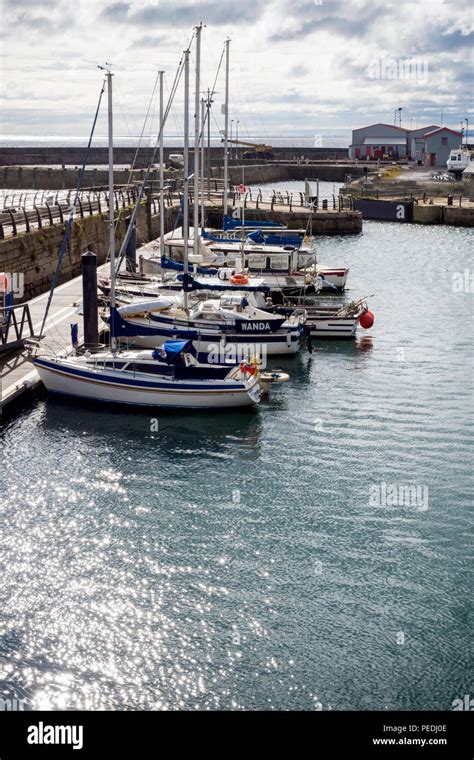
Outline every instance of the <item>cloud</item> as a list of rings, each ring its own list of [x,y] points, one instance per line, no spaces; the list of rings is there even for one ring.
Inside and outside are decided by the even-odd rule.
[[[35,16],[27,12],[16,13],[12,20],[12,24],[17,28],[17,27],[21,28],[22,32],[26,30],[30,32],[43,32],[47,34],[56,34],[64,30],[68,24],[68,20],[64,18],[56,17],[51,14],[47,16]]]
[[[241,0],[237,4],[226,0],[207,0],[198,5],[188,0],[173,0],[173,2],[162,2],[149,4],[135,11],[130,4],[122,2],[113,3],[102,10],[102,16],[112,21],[143,27],[154,25],[181,27],[189,28],[201,20],[206,24],[221,26],[241,25],[256,22],[267,6],[266,0]]]
[[[292,67],[291,67],[289,71],[289,75],[292,77],[296,78],[300,78],[305,76],[310,73],[310,69],[306,66],[302,65],[296,65]]]
[[[294,2],[288,2],[285,7],[285,18],[287,23],[282,28],[270,36],[271,42],[279,42],[301,40],[315,32],[329,32],[347,38],[357,37],[361,40],[369,34],[374,24],[380,24],[381,17],[385,16],[388,11],[380,3],[375,14],[373,3],[365,5],[346,3],[338,3],[332,2],[319,5],[307,0],[299,1]]]
[[[429,4],[412,0],[325,0],[320,4],[310,0],[205,0],[199,3],[188,0],[74,0],[73,11],[68,0],[2,0],[2,70],[9,81],[6,123],[12,135],[31,134],[31,123],[38,134],[87,135],[101,78],[95,64],[113,61],[117,99],[122,94],[122,108],[131,126],[125,128],[120,105],[116,104],[117,134],[141,133],[141,115],[146,108],[156,76],[157,63],[173,77],[180,56],[191,36],[193,26],[201,21],[208,26],[202,32],[202,89],[212,88],[226,33],[231,36],[231,118],[240,121],[239,134],[261,135],[263,141],[276,132],[313,134],[323,128],[349,128],[373,121],[393,121],[393,108],[402,107],[404,120],[439,121],[442,106],[445,124],[455,126],[469,114],[469,95],[473,86],[468,47],[472,42],[472,21],[466,0],[430,0]],[[427,61],[428,84],[404,79],[371,79],[368,74],[371,61],[400,60],[416,57]],[[222,109],[224,85],[222,66],[217,83],[212,125],[213,133],[223,127]],[[181,132],[183,95],[181,82],[169,121],[169,134]],[[50,94],[61,100],[53,104]]]
[[[162,45],[165,40],[163,36],[159,36],[145,35],[136,40],[132,43],[131,48],[136,48],[140,49],[145,48],[154,48],[158,51],[160,46]]]
[[[125,21],[129,10],[131,6],[127,3],[121,2],[116,2],[102,9],[101,14],[102,17],[109,20],[119,22]]]
[[[20,4],[22,8],[31,8],[35,9],[39,7],[42,8],[47,7],[51,10],[52,8],[56,8],[59,4],[61,0],[20,0],[20,2],[17,0],[2,0],[2,4],[5,9],[17,9]]]

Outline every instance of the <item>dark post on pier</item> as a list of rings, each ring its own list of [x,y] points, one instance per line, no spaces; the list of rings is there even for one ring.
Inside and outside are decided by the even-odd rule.
[[[128,271],[132,272],[136,272],[136,225],[134,224],[132,229],[130,235],[126,248],[125,254],[126,260],[126,267]],[[132,217],[127,217],[126,222],[127,230],[130,225]]]
[[[84,347],[89,350],[96,350],[98,345],[98,307],[97,284],[97,257],[93,252],[88,251],[82,255],[83,312],[84,336]]]

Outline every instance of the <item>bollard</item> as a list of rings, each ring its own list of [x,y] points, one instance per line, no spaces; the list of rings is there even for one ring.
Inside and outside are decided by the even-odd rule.
[[[134,223],[125,251],[126,265],[127,271],[136,272],[136,227]],[[126,223],[127,232],[131,222],[132,217],[127,217],[125,221]]]
[[[98,308],[97,285],[97,257],[93,252],[88,251],[81,256],[82,265],[83,305],[84,344],[85,350],[97,350],[98,346]]]

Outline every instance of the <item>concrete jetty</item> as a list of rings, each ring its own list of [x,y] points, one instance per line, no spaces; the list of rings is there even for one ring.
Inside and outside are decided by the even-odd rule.
[[[70,329],[71,323],[79,323],[79,342],[82,342],[82,317],[77,314],[78,308],[82,300],[82,277],[79,276],[55,289],[52,304],[43,334],[42,346],[50,346],[55,352],[66,351],[71,348]],[[39,376],[30,360],[28,351],[26,349],[18,353],[13,353],[4,357],[0,362],[0,417],[10,404],[29,393],[40,384]],[[33,323],[33,330],[35,335],[39,334],[49,294],[48,292],[28,301],[29,308]],[[109,265],[105,264],[98,268],[99,272],[105,273],[109,271]]]

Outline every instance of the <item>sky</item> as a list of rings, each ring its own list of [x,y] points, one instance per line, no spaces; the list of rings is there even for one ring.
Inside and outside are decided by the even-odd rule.
[[[320,130],[350,129],[377,122],[394,123],[394,109],[402,108],[402,127],[441,123],[459,130],[461,120],[472,115],[473,87],[473,18],[470,1],[462,0],[208,0],[198,3],[185,0],[0,0],[1,136],[72,137],[87,139],[103,76],[96,64],[113,63],[115,134],[126,137],[140,134],[148,107],[150,111],[145,133],[152,135],[157,123],[158,97],[152,95],[158,69],[164,69],[167,92],[171,86],[182,51],[188,46],[195,24],[203,22],[200,91],[213,86],[225,38],[230,37],[230,118],[239,123],[239,137],[258,136],[263,140],[273,135],[318,135]],[[223,126],[224,71],[221,67],[215,88],[212,129],[216,134]],[[168,135],[182,135],[183,97],[180,86],[166,129]],[[99,120],[98,135],[106,135],[105,114]],[[194,45],[190,58],[194,67]],[[193,70],[191,92],[195,90]]]

